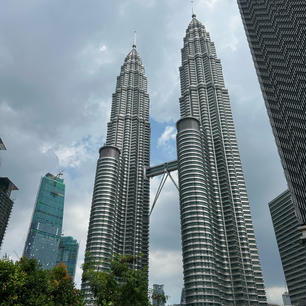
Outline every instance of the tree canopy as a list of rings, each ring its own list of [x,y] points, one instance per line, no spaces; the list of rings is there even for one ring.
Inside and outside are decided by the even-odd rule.
[[[88,260],[83,266],[84,271],[82,280],[88,283],[95,298],[98,306],[149,306],[147,273],[147,269],[134,269],[133,264],[136,258],[135,256],[130,256],[116,255],[110,263],[110,267],[109,271],[100,271],[95,268],[98,264]]]
[[[6,258],[0,259],[0,306],[73,306],[83,306],[85,305],[80,291],[75,288],[73,280],[68,273],[67,268],[64,264],[60,264],[52,269],[50,270],[43,270],[35,259],[28,259],[24,257],[15,262]]]

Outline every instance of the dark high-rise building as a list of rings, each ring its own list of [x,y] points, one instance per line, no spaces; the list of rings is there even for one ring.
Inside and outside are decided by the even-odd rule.
[[[220,60],[217,56],[214,44],[204,26],[193,16],[187,29],[182,50],[182,64],[180,68],[181,93],[180,104],[181,119],[177,123],[177,145],[182,243],[185,298],[187,306],[217,305],[248,306],[266,305],[266,300],[262,275],[245,184],[234,127],[228,91],[225,87]]]
[[[15,190],[19,190],[18,189],[7,177],[0,177],[0,249],[2,244],[3,239],[8,223],[12,208],[14,202],[13,201],[11,197],[11,191]],[[0,150],[6,150],[6,148],[1,138],[0,139]],[[1,165],[1,159],[0,161],[0,167]]]
[[[6,150],[6,148],[1,138],[0,139],[0,150]]]
[[[305,246],[302,242],[298,228],[298,222],[295,215],[295,211],[289,190],[287,190],[274,199],[269,204],[269,206],[274,228],[280,255],[284,271],[290,298],[292,305],[305,306],[306,304],[306,250]]]
[[[23,255],[29,258],[35,258],[41,264],[44,269],[52,269],[56,264],[57,255],[62,231],[63,216],[65,189],[64,180],[57,176],[48,173],[43,177],[42,177],[35,205],[31,223],[26,241]]]
[[[299,0],[262,0],[258,1],[244,0],[238,0],[239,6],[252,55],[269,117],[288,185],[300,224],[306,224],[306,213],[305,209],[306,197],[306,56],[306,8],[305,1]]]
[[[144,254],[135,261],[135,267],[142,267],[148,264],[149,212],[149,179],[144,176],[144,169],[149,166],[150,158],[150,133],[149,110],[149,97],[147,91],[147,81],[141,59],[134,44],[131,51],[127,55],[121,68],[120,74],[117,78],[116,90],[112,98],[111,118],[108,125],[106,145],[100,148],[96,174],[88,232],[86,251],[95,261],[99,261],[102,268],[108,269],[108,260],[115,254],[129,254],[133,255]],[[83,282],[82,287],[85,291],[87,303],[91,299],[88,286]]]
[[[11,198],[11,191],[14,190],[18,190],[18,188],[6,177],[0,177],[0,247],[1,247],[3,239],[11,212],[14,201]]]
[[[68,272],[73,279],[74,279],[77,260],[78,254],[79,245],[77,241],[73,237],[69,236],[61,236],[58,251],[57,260],[56,264],[63,263],[67,266]]]

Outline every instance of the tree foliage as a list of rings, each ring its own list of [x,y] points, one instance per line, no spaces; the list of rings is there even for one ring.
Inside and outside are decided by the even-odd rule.
[[[84,306],[83,299],[79,290],[75,289],[73,280],[68,273],[66,266],[64,264],[60,264],[51,270],[43,270],[35,259],[28,259],[24,257],[15,262],[6,258],[0,259],[0,306],[70,306]]]
[[[133,264],[136,260],[136,256],[130,256],[116,255],[110,263],[110,267],[109,271],[97,271],[96,266],[97,266],[93,261],[89,260],[83,265],[83,280],[88,283],[95,298],[98,306],[150,306],[148,295],[147,269],[133,269]]]
[[[165,302],[166,304],[166,302],[168,298],[169,297],[163,294],[164,293],[160,293],[152,291],[151,292],[151,296],[152,300],[154,300],[157,304],[157,306],[164,305]]]

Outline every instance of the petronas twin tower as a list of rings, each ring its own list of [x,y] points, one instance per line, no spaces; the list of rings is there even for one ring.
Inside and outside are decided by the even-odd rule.
[[[187,30],[182,51],[182,64],[180,68],[181,91],[180,106],[181,119],[177,123],[177,166],[179,179],[180,207],[184,281],[186,305],[191,306],[218,305],[245,306],[266,305],[266,300],[261,270],[242,168],[235,133],[228,92],[224,84],[221,64],[216,55],[215,47],[204,27],[193,15]],[[102,262],[99,268],[108,269],[107,259],[116,254],[144,254],[135,264],[135,269],[148,265],[149,219],[149,179],[145,173],[150,165],[150,142],[149,97],[147,91],[147,81],[141,59],[134,45],[121,68],[112,102],[111,118],[108,127],[106,144],[100,149],[93,196],[86,250],[98,262]],[[90,290],[85,282],[82,286],[90,306]]]

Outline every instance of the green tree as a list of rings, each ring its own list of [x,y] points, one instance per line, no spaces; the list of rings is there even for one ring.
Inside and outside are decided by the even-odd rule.
[[[83,274],[83,281],[87,281],[95,298],[98,306],[150,306],[148,295],[147,269],[134,269],[132,264],[136,261],[137,257],[131,256],[116,255],[110,263],[110,267],[109,271],[97,271],[95,268],[96,264],[89,259],[86,262],[83,266],[84,273]]]
[[[153,292],[151,289],[151,291],[150,298],[151,296],[152,300],[155,300],[157,304],[157,306],[163,305],[168,300],[168,296],[167,296],[162,293]]]
[[[83,299],[79,290],[75,289],[72,278],[68,274],[66,266],[63,263],[49,271],[42,269],[35,259],[30,259],[22,258],[18,261],[14,262],[4,257],[0,262],[0,306],[70,306],[83,306],[84,304]]]

